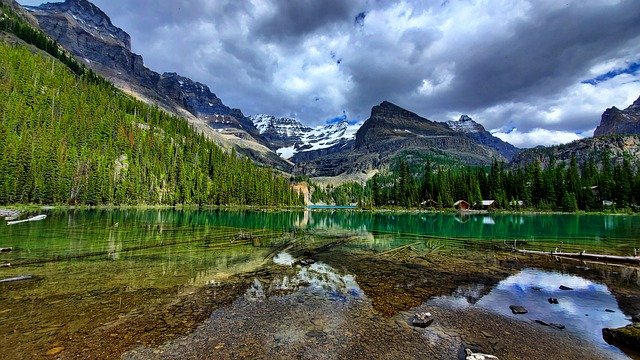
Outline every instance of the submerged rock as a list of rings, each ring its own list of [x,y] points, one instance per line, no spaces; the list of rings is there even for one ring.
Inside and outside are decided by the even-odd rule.
[[[475,353],[470,350],[469,348],[465,349],[466,360],[498,360],[498,357],[492,355],[480,353]]]
[[[632,349],[636,351],[640,351],[640,324],[636,323],[637,324],[632,324],[622,328],[613,329],[607,328],[602,329],[603,339],[608,343],[612,345],[616,346],[620,348],[625,348]]]
[[[562,285],[558,288],[561,290],[567,291],[571,290],[575,290],[573,288]]]
[[[528,310],[525,308],[521,306],[517,305],[512,305],[508,308],[510,308],[513,314],[524,314],[528,313]]]
[[[434,320],[430,312],[422,312],[420,313],[416,313],[412,319],[411,325],[416,327],[425,328],[432,324]]]
[[[305,266],[311,265],[315,263],[316,261],[314,259],[308,258],[307,259],[303,259],[299,261],[300,265]]]
[[[542,291],[542,288],[538,287],[535,287],[535,286],[531,288],[533,291],[538,291],[538,292]]]
[[[540,325],[552,327],[557,329],[562,330],[566,328],[565,325],[556,323],[549,323],[538,319],[534,321]]]
[[[559,303],[557,298],[548,298],[548,302],[551,304],[557,304]]]

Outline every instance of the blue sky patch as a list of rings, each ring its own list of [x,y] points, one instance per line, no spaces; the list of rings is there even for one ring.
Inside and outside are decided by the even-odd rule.
[[[599,83],[606,81],[615,77],[619,75],[626,74],[634,74],[640,70],[640,61],[637,61],[630,64],[625,68],[612,70],[604,74],[602,74],[594,78],[582,81],[583,84],[597,85]]]

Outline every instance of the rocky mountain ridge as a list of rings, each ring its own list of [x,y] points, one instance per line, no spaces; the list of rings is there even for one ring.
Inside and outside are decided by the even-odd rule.
[[[353,140],[356,132],[359,128],[360,124],[350,124],[346,121],[319,126],[313,128],[305,126],[298,120],[291,118],[260,114],[249,117],[258,129],[261,135],[267,139],[273,146],[277,148],[276,152],[285,159],[294,159],[294,162],[301,157],[308,158],[320,154],[326,154],[329,149],[338,146],[343,146]]]
[[[312,159],[297,160],[294,171],[311,176],[335,176],[343,174],[366,173],[388,166],[401,155],[409,160],[422,161],[422,156],[436,156],[445,157],[454,162],[479,165],[491,163],[494,159],[505,160],[503,156],[493,148],[480,144],[462,132],[454,131],[446,124],[429,120],[385,100],[382,104],[372,107],[371,115],[357,131],[352,145],[342,147],[334,152]]]
[[[514,146],[494,136],[481,125],[466,115],[462,115],[458,121],[448,121],[446,123],[452,130],[463,133],[470,137],[479,143],[497,150],[506,160],[510,161],[521,150]]]
[[[601,117],[601,122],[594,132],[594,137],[619,134],[617,135],[630,134],[640,134],[640,97],[631,105],[623,110],[613,107],[606,110]]]
[[[581,166],[591,158],[595,163],[600,163],[603,154],[608,153],[612,163],[622,163],[624,158],[632,159],[632,166],[637,167],[640,165],[638,161],[640,158],[640,135],[609,135],[582,139],[566,144],[547,147],[538,147],[524,150],[515,156],[508,166],[513,168],[522,167],[534,162],[540,162],[542,168],[546,168],[550,164],[552,160],[557,164],[563,164],[568,165],[574,155],[577,163]]]
[[[86,0],[67,0],[61,3],[49,3],[38,6],[24,7],[36,18],[40,28],[81,61],[125,91],[148,102],[155,103],[166,110],[188,118],[198,128],[225,148],[233,148],[261,163],[287,171],[290,170],[291,164],[277,156],[270,148],[270,144],[263,138],[250,120],[238,109],[233,109],[227,106],[205,85],[174,73],[160,74],[147,68],[144,64],[142,56],[131,52],[131,38],[125,31],[113,25],[109,17],[96,6]]]
[[[558,164],[568,164],[574,155],[580,166],[590,159],[597,163],[601,161],[603,153],[607,153],[613,163],[621,163],[625,157],[631,160],[631,166],[640,167],[640,97],[633,104],[624,110],[620,110],[614,107],[605,110],[601,118],[601,122],[594,132],[594,137],[578,140],[570,143],[548,147],[538,147],[524,150],[515,156],[509,165],[513,167],[521,167],[533,162],[540,162],[542,167],[547,167],[552,160]]]

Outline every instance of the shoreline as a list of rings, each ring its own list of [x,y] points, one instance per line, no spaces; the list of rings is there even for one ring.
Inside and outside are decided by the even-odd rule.
[[[176,210],[242,210],[275,212],[300,210],[305,211],[336,211],[334,210],[379,213],[412,214],[428,213],[433,214],[459,214],[466,216],[503,214],[524,215],[605,215],[628,216],[640,216],[640,212],[624,211],[581,211],[573,212],[537,210],[533,209],[521,210],[510,210],[504,209],[482,212],[460,212],[454,209],[433,209],[381,208],[346,208],[339,206],[334,207],[318,208],[306,206],[288,206],[284,207],[276,206],[232,205],[111,205],[45,205],[23,204],[0,205],[0,218],[6,216],[2,214],[8,213],[20,215],[27,212],[32,212],[40,210],[167,210],[171,209]]]

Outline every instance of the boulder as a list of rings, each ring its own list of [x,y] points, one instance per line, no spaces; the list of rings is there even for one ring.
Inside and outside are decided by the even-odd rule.
[[[466,360],[498,360],[498,357],[492,355],[481,353],[475,353],[470,350],[469,348],[465,349]]]
[[[559,303],[557,298],[550,298],[552,297],[548,298],[548,302],[551,304],[557,304]]]
[[[640,324],[636,323],[637,324],[632,324],[622,328],[612,329],[608,328],[604,328],[602,331],[603,337],[606,342],[617,347],[631,349],[636,351],[640,351]]]
[[[433,323],[434,319],[431,314],[432,313],[426,312],[419,312],[421,313],[416,313],[412,319],[411,324],[412,326],[416,327],[425,328],[429,326]]]
[[[558,288],[561,290],[568,291],[573,290],[573,288],[562,285]]]

